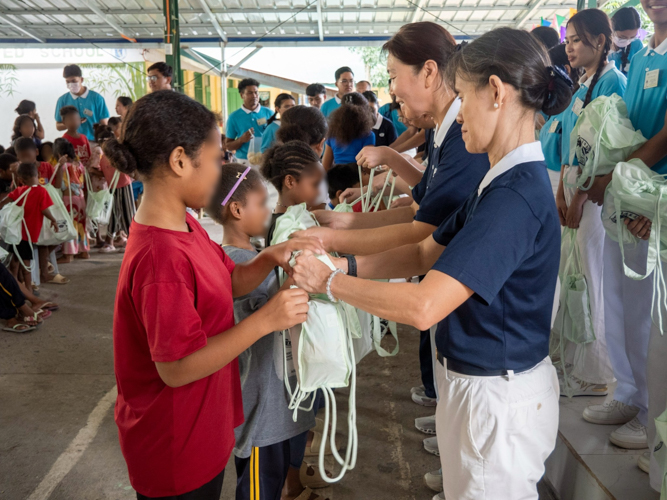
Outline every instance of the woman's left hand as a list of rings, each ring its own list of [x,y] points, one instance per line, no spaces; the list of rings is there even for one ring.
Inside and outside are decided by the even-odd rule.
[[[305,251],[307,250],[316,254],[325,254],[326,252],[321,242],[318,238],[310,237],[293,238],[285,242],[267,247],[263,252],[268,252],[271,258],[274,259],[275,265],[282,267],[289,276],[292,276],[293,271],[289,263],[293,252],[301,250]]]
[[[624,223],[633,236],[644,240],[648,240],[650,236],[651,231],[652,221],[643,216],[641,216],[634,220],[624,219]]]
[[[301,288],[307,292],[316,294],[326,293],[326,284],[328,279],[332,272],[330,268],[319,260],[312,252],[306,251],[298,256],[293,270],[292,277],[297,287]]]

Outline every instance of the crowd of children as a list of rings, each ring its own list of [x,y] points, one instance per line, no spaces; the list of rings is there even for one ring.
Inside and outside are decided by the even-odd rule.
[[[122,96],[116,103],[117,117],[92,121],[71,95],[57,111],[63,137],[47,142],[33,102],[21,101],[8,152],[0,155],[0,206],[17,201],[25,210],[25,230],[8,270],[0,265],[0,282],[8,293],[0,307],[9,331],[30,332],[59,307],[35,297],[29,266],[37,253],[41,283],[67,283],[67,278],[51,272],[50,255],[61,253],[57,265],[88,257],[96,243],[104,253],[125,247],[115,304],[114,343],[118,397],[115,416],[131,481],[139,499],[165,497],[219,500],[226,461],[234,454],[238,500],[317,500],[326,480],[306,459],[318,453],[325,424],[317,417],[318,403],[294,421],[285,387],[285,330],[306,319],[308,294],[325,294],[386,319],[419,328],[421,381],[408,396],[419,405],[435,407],[435,415],[414,420],[427,451],[440,456],[441,469],[425,474],[426,483],[437,492],[435,498],[537,498],[537,485],[557,438],[559,396],[606,396],[617,383],[613,398],[583,411],[587,422],[620,426],[610,433],[610,441],[621,448],[650,449],[638,462],[659,491],[663,470],[655,455],[662,445],[652,420],[666,409],[663,366],[656,357],[667,351],[658,327],[651,325],[651,282],[626,279],[620,246],[606,235],[599,215],[611,174],[594,178],[591,189],[576,188],[581,171],[571,141],[579,116],[596,98],[624,97],[631,122],[649,141],[633,155],[661,174],[667,171],[665,146],[667,11],[642,1],[655,33],[646,46],[638,38],[641,17],[633,7],[620,8],[611,19],[599,9],[583,9],[568,20],[563,44],[554,29],[541,27],[530,33],[505,27],[494,30],[467,44],[459,44],[442,26],[429,22],[406,24],[384,45],[392,102],[382,106],[367,81],[356,82],[349,66],[335,71],[337,94],[327,99],[325,86],[313,84],[306,89],[309,105],[298,105],[291,93],[276,96],[273,111],[259,104],[259,81],[244,78],[238,88],[244,105],[229,116],[223,137],[210,110],[170,88],[171,68],[160,62],[148,69],[152,92],[135,103]],[[563,360],[549,351],[558,274],[563,262],[560,225],[574,241],[586,285],[594,340],[584,343],[568,342]],[[43,223],[58,227],[51,211],[53,201],[46,184],[60,191],[78,237],[55,247],[38,245]],[[291,208],[305,203],[321,226],[298,232],[286,243],[272,244],[276,225]],[[87,217],[86,199],[101,189],[109,189],[114,195],[105,241]],[[224,228],[223,241],[214,243],[187,209],[202,209]],[[72,96],[89,96],[78,69],[68,66],[64,74]],[[643,217],[623,222],[636,238],[647,240],[652,223]],[[333,272],[312,254],[339,253]],[[625,262],[640,262],[641,245],[625,254]],[[420,278],[392,284],[385,279]],[[279,267],[288,274],[281,287]]]

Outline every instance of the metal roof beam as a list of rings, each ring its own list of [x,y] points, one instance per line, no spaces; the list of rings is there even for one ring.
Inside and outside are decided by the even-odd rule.
[[[546,2],[546,0],[534,0],[527,6],[527,10],[523,15],[522,13],[516,21],[515,26],[517,28],[522,27],[527,21],[533,18],[537,12]]]
[[[135,39],[125,34],[123,29],[116,23],[110,19],[108,15],[103,12],[97,5],[95,0],[84,0],[84,3],[88,8],[90,10],[98,16],[105,22],[114,29],[125,38],[132,41]],[[83,12],[79,11],[78,14],[83,14]]]
[[[202,56],[196,51],[190,48],[183,48],[183,50],[205,66],[208,70],[208,71],[212,72],[218,76],[222,76],[220,69],[212,64]]]
[[[321,0],[316,0],[317,4],[316,3],[317,9],[317,16],[318,30],[319,40],[322,41],[324,40],[323,21],[323,17],[321,5]]]
[[[419,14],[421,13],[425,3],[429,0],[418,0],[418,1],[414,9],[412,15],[410,19],[410,23],[415,22]],[[454,9],[458,11],[458,8]]]
[[[362,13],[366,12],[379,13],[416,13],[415,7],[369,7],[353,8],[321,7],[322,13]],[[224,9],[208,8],[213,15],[232,14],[248,15],[253,14],[261,15],[266,14],[294,14],[299,9],[283,8],[234,8]],[[439,6],[428,9],[434,12],[457,12],[461,10],[498,11],[523,11],[530,7],[525,5],[519,5],[501,6],[497,5],[489,6]],[[75,9],[6,9],[0,8],[0,14],[19,15],[81,15],[83,11]],[[162,9],[100,9],[104,14],[121,15],[163,15]],[[195,14],[207,14],[205,9],[180,9],[180,15]],[[543,5],[543,9],[560,10],[566,10],[570,8],[566,5],[558,4]],[[303,10],[307,12],[310,8]]]
[[[227,37],[217,20],[215,14],[213,13],[208,5],[206,0],[199,0],[199,2],[205,12],[208,16],[213,26],[223,42],[227,42]]]
[[[231,77],[241,66],[241,65],[247,61],[263,48],[261,47],[263,46],[256,46],[254,50],[250,53],[241,59],[237,64],[230,68],[227,72],[227,77]]]
[[[0,15],[0,21],[1,21],[9,25],[32,38],[41,43],[45,43],[45,40],[41,38],[27,29],[16,23],[10,19],[5,16]]]

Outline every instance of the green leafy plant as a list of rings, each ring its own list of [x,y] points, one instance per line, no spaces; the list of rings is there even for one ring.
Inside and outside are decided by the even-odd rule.
[[[0,94],[8,97],[12,97],[15,92],[15,87],[19,81],[17,73],[17,67],[11,64],[0,64]]]
[[[370,75],[369,79],[373,87],[382,88],[386,88],[388,84],[388,78],[386,70],[386,55],[382,52],[381,47],[367,46],[362,46],[360,47],[350,47],[349,50],[354,53],[360,56],[365,66],[367,76]],[[361,77],[357,76],[357,79],[362,79]]]
[[[130,97],[135,101],[147,93],[146,80],[144,70],[144,64],[140,62],[134,63],[120,63],[98,64],[89,63],[80,65],[83,69],[86,86],[98,92],[117,97],[124,95]]]

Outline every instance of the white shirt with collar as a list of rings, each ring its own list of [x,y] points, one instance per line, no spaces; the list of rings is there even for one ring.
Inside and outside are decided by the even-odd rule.
[[[244,104],[241,108],[246,114],[254,113],[252,112],[258,112],[261,108],[261,104],[258,104],[257,107],[251,110],[247,109]]]
[[[667,52],[667,38],[657,47],[654,46],[655,40],[655,36],[652,36],[649,42],[648,46],[648,50],[645,51],[644,56],[645,57],[649,56],[650,52],[654,52],[662,56],[664,56]]]
[[[70,93],[73,99],[77,99],[80,98],[84,99],[88,97],[89,92],[89,88],[86,87],[86,88],[83,94],[79,95],[74,94]]]
[[[612,60],[605,65],[605,66],[599,76],[600,79],[604,74],[605,74],[615,68],[615,64]],[[588,87],[593,77],[592,75],[590,78],[586,78],[579,82],[580,87],[583,86]]]
[[[434,136],[434,147],[437,148],[443,143],[447,133],[455,120],[460,110],[461,102],[458,96],[451,104],[441,124],[436,125]]]
[[[523,163],[541,161],[545,160],[541,144],[539,141],[529,143],[525,144],[513,150],[506,155],[494,166],[487,173],[482,180],[478,189],[478,196],[482,194],[483,190],[496,178],[513,168],[515,166]]]
[[[372,127],[374,131],[375,130],[379,130],[383,121],[383,117],[379,112],[378,114],[375,125]]]

